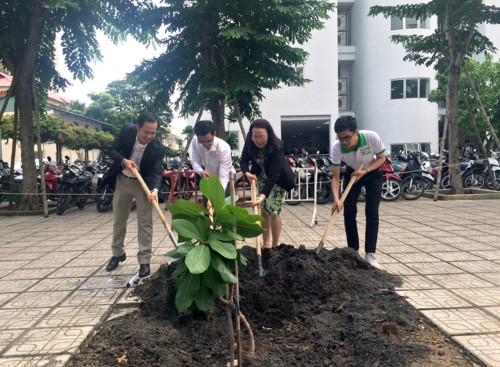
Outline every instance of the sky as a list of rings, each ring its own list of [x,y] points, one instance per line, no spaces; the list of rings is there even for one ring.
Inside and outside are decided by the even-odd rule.
[[[124,79],[127,73],[132,71],[143,60],[158,56],[161,52],[160,48],[155,49],[151,47],[147,48],[130,37],[123,43],[114,44],[103,35],[101,33],[98,37],[103,61],[90,64],[93,70],[94,78],[83,83],[77,80],[74,80],[71,74],[64,65],[64,59],[60,50],[59,65],[61,75],[70,81],[72,85],[63,91],[59,91],[60,94],[72,100],[78,100],[87,104],[91,102],[87,95],[92,92],[104,92],[108,84],[116,80]],[[172,126],[182,130],[186,124],[183,120],[177,119],[173,121]]]

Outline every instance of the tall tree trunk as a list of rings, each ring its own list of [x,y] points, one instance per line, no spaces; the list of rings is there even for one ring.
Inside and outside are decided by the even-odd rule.
[[[452,68],[448,74],[447,98],[446,105],[446,119],[445,124],[448,124],[449,130],[449,153],[450,189],[450,194],[463,194],[463,187],[459,162],[459,143],[458,138],[459,134],[458,117],[458,95],[457,91],[459,90],[459,73]]]
[[[35,164],[34,148],[35,142],[33,132],[33,98],[31,85],[34,78],[36,57],[40,40],[40,35],[42,30],[44,14],[41,0],[34,0],[28,22],[28,36],[17,74],[17,90],[16,99],[19,103],[20,128],[21,142],[21,158],[23,166],[23,196],[20,207],[21,210],[32,210],[38,208],[37,193],[37,174]]]
[[[224,122],[225,116],[225,99],[216,94],[212,94],[210,98],[209,107],[211,112],[212,120],[214,123],[217,136],[222,139],[225,140],[226,135]]]
[[[476,24],[472,19],[467,26],[467,36],[458,50],[457,46],[457,42],[455,30],[455,26],[451,24],[454,17],[454,3],[446,4],[445,27],[448,34],[448,55],[446,55],[449,61],[448,70],[447,100],[446,103],[446,119],[449,124],[449,136],[450,186],[450,194],[463,194],[463,187],[459,165],[459,148],[458,105],[458,100],[459,82],[462,64],[464,60],[472,38]],[[482,0],[477,0],[475,5],[481,6]]]

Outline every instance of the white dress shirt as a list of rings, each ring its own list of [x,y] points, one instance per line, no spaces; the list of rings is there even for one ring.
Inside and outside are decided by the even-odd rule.
[[[137,171],[141,172],[140,171],[140,164],[147,144],[140,144],[136,136],[136,140],[130,157],[129,160],[132,160],[137,166]],[[129,170],[124,168],[122,172],[124,175],[135,179],[135,175]]]
[[[192,143],[192,162],[193,168],[199,175],[203,171],[210,172],[211,175],[219,177],[219,180],[225,190],[229,182],[229,172],[235,172],[232,162],[230,145],[223,140],[215,136],[214,141],[209,151],[199,143],[197,137],[195,136]]]

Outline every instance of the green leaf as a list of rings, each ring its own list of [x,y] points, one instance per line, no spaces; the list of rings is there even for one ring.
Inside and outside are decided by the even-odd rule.
[[[206,287],[202,282],[199,289],[195,294],[194,297],[194,301],[198,309],[202,311],[207,311],[209,308],[212,302],[213,296],[212,290]]]
[[[236,249],[232,243],[224,242],[220,241],[216,239],[211,239],[209,243],[210,247],[215,251],[225,258],[233,260],[236,259],[237,255],[237,251]]]
[[[171,277],[174,279],[180,276],[181,276],[188,271],[188,269],[186,265],[184,260],[180,260],[182,261],[179,261],[177,266],[173,273],[172,273]]]
[[[248,261],[241,252],[242,251],[238,251],[237,261],[241,263],[242,265],[246,266],[248,263]]]
[[[237,282],[237,278],[236,277],[227,266],[225,262],[218,256],[214,254],[211,259],[211,265],[220,275],[223,280],[228,283],[232,284]]]
[[[190,251],[187,255],[185,259],[186,264],[190,272],[194,274],[198,274],[202,273],[209,267],[210,263],[210,249],[208,246],[200,244]]]
[[[222,232],[212,232],[209,234],[208,241],[209,242],[213,239],[220,240],[218,241],[230,242],[236,240],[241,240],[243,241],[244,239],[236,233],[232,232],[232,230],[225,230]]]
[[[192,274],[188,272],[178,281],[178,288],[175,300],[176,307],[179,312],[183,312],[190,307],[194,300],[194,294],[198,291],[200,282],[200,276],[196,274]]]
[[[198,227],[192,222],[188,220],[184,219],[174,219],[172,222],[173,227],[177,231],[179,235],[185,238],[194,239],[200,242],[204,242],[205,238],[200,230],[203,227]]]
[[[219,178],[216,176],[212,176],[207,179],[202,179],[200,182],[200,189],[204,195],[210,202],[217,216],[220,210],[221,211],[224,206],[225,202],[225,193],[224,189],[221,184]]]
[[[205,285],[213,291],[216,295],[220,296],[224,296],[226,292],[227,288],[226,284],[222,279],[217,271],[213,267],[209,267],[206,272],[201,275]]]
[[[169,210],[173,216],[181,215],[183,214],[189,216],[204,216],[204,214],[208,215],[208,211],[203,205],[197,204],[193,202],[181,199],[175,204],[169,205]]]
[[[230,228],[236,225],[236,219],[231,213],[222,211],[224,212],[220,213],[217,213],[216,224],[217,225],[230,227]]]
[[[190,244],[184,244],[177,247],[177,248],[168,252],[167,253],[166,255],[173,258],[182,258],[187,255],[188,252],[192,250],[191,249],[195,247],[194,245]]]
[[[246,238],[251,238],[256,237],[261,234],[265,231],[261,226],[255,223],[253,223],[239,222],[236,227],[237,229],[237,233]]]

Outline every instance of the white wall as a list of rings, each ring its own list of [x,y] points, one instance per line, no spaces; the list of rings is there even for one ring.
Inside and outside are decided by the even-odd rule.
[[[391,80],[411,78],[429,78],[431,83],[431,90],[437,87],[437,83],[434,79],[435,71],[431,68],[417,66],[412,62],[403,61],[405,53],[403,47],[391,42],[391,35],[417,33],[424,34],[431,33],[436,24],[431,24],[430,29],[426,30],[418,29],[391,31],[390,18],[386,19],[382,16],[372,17],[366,17],[373,2],[369,0],[357,0],[353,10],[353,20],[357,26],[357,30],[355,34],[356,60],[354,67],[354,109],[359,127],[377,131],[388,149],[392,144],[418,142],[431,143],[431,150],[438,151],[438,123],[437,104],[431,103],[424,99],[403,99],[391,100]],[[379,5],[393,5],[391,0],[384,0],[377,3]]]
[[[309,57],[304,67],[304,77],[313,81],[300,87],[285,87],[281,89],[265,92],[266,98],[261,105],[262,117],[270,121],[277,135],[281,137],[281,116],[311,116],[328,115],[335,119],[338,113],[338,96],[337,87],[338,71],[337,64],[338,54],[336,28],[337,24],[336,13],[331,13],[331,19],[326,22],[324,30],[314,31],[310,42],[301,47],[309,53]]]

